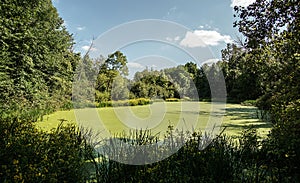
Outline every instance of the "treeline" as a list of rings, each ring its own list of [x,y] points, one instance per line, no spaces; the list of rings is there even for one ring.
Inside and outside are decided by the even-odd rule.
[[[161,99],[165,100],[171,98],[198,100],[199,99],[198,90],[200,94],[200,98],[210,98],[210,91],[208,82],[204,73],[204,68],[198,69],[197,65],[191,62],[184,65],[180,65],[176,67],[164,69],[159,71],[146,69],[140,72],[135,73],[134,78],[131,80],[127,78],[121,73],[116,70],[107,69],[107,64],[99,65],[100,68],[98,72],[96,83],[96,93],[95,98],[96,102],[100,102],[114,100],[121,100],[142,98],[155,99]],[[119,51],[115,53],[122,54]],[[125,63],[123,67],[127,67]],[[115,75],[110,73],[115,72]],[[106,63],[107,59],[103,62]],[[207,67],[208,70],[211,67]],[[207,87],[200,87],[205,86]]]
[[[242,54],[241,49],[233,44],[228,46],[227,50],[223,50],[223,59],[215,63],[205,64],[200,66],[195,63],[191,62],[175,67],[158,70],[149,69],[147,68],[140,72],[136,72],[133,79],[127,79],[128,72],[126,56],[122,52],[118,51],[110,55],[106,60],[103,56],[97,59],[92,59],[85,57],[82,63],[81,77],[78,83],[78,97],[79,101],[84,101],[88,100],[93,101],[93,93],[95,90],[95,101],[99,103],[110,101],[144,98],[153,99],[161,99],[165,100],[169,98],[173,98],[189,100],[210,100],[212,96],[212,91],[215,94],[222,92],[220,87],[216,87],[220,81],[225,79],[225,83],[227,87],[227,92],[223,91],[231,102],[241,102],[247,100],[256,100],[261,94],[261,90],[258,86],[257,80],[253,76],[250,71],[246,70],[243,64],[238,65],[239,60],[225,60],[232,54],[229,47],[234,47],[237,54]],[[82,86],[82,85],[88,85],[89,91]],[[79,99],[79,98],[86,95],[85,99]],[[76,94],[73,99],[77,96]]]

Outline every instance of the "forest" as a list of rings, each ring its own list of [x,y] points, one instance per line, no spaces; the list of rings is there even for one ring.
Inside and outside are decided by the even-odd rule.
[[[2,0],[0,6],[0,165],[0,182],[299,182],[300,148],[300,25],[299,0],[258,0],[247,7],[234,7],[234,15],[237,20],[232,24],[244,37],[222,49],[222,59],[216,63],[199,65],[189,61],[176,67],[159,70],[148,68],[135,74],[133,79],[128,79],[127,57],[120,50],[95,60],[74,51],[74,38],[67,30],[51,0]],[[218,70],[222,71],[226,83],[227,103],[245,103],[253,105],[260,109],[272,124],[272,129],[264,140],[259,138],[254,128],[246,128],[236,144],[234,139],[223,134],[217,135],[205,149],[199,150],[202,136],[200,131],[193,133],[185,145],[175,140],[184,135],[169,126],[167,132],[173,139],[169,139],[170,147],[182,145],[175,154],[161,161],[152,164],[138,165],[127,165],[109,159],[98,153],[90,139],[92,135],[90,131],[71,124],[64,124],[63,119],[58,127],[48,131],[43,131],[36,127],[36,122],[44,116],[62,110],[90,107],[110,107],[112,101],[118,101],[122,105],[147,105],[155,100],[174,101],[211,101],[212,92],[207,78],[219,79]],[[131,143],[137,146],[141,144],[150,144],[155,142],[150,132],[136,130],[136,135],[119,137],[125,141],[132,139]],[[91,85],[95,90],[82,90],[90,94],[72,93],[75,87],[84,88]],[[84,82],[74,83],[75,77],[81,77]],[[84,70],[86,74],[78,76],[80,71]]]

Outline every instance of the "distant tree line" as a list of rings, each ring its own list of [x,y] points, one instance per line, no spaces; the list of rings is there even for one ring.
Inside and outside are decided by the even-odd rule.
[[[228,100],[232,102],[242,102],[246,100],[257,100],[262,94],[262,87],[259,82],[258,76],[255,72],[248,68],[244,50],[235,44],[228,44],[226,49],[222,50],[222,59],[217,62],[209,64],[204,64],[200,66],[193,62],[188,62],[183,65],[179,65],[175,67],[158,70],[149,69],[147,68],[142,71],[136,72],[133,79],[127,79],[128,72],[126,56],[122,52],[118,51],[108,56],[108,58],[101,57],[97,59],[91,59],[87,56],[83,61],[84,72],[87,76],[83,83],[90,83],[90,87],[95,89],[95,102],[101,102],[115,100],[121,100],[139,98],[146,98],[153,99],[158,98],[163,99],[172,98],[196,100],[210,99],[213,92],[221,92],[211,90],[213,83],[209,83],[209,78],[215,82],[224,77],[225,81]],[[90,98],[93,98],[92,91],[90,91]],[[212,89],[218,89],[217,87]]]

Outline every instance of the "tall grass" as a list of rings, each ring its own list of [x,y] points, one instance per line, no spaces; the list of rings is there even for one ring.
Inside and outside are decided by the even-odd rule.
[[[106,139],[101,151],[95,152],[95,162],[94,181],[101,182],[199,182],[276,182],[280,181],[288,183],[289,179],[282,178],[285,174],[278,174],[280,167],[271,167],[269,162],[265,161],[266,154],[262,148],[262,142],[258,140],[255,129],[249,128],[244,131],[238,142],[232,138],[222,134],[213,139],[209,139],[211,142],[205,149],[201,150],[201,145],[211,136],[201,134],[201,132],[184,132],[176,130],[169,126],[169,130],[164,136],[163,140],[158,144],[160,134],[153,135],[150,130],[134,130],[127,134],[123,133],[117,134],[112,138]],[[165,153],[169,153],[174,152],[171,156],[160,161],[149,163],[162,157]],[[138,160],[144,160],[145,164],[139,165],[130,165],[123,162],[134,164]],[[138,148],[142,145],[149,145],[156,144],[151,148],[144,149]],[[131,144],[130,148],[125,144]]]

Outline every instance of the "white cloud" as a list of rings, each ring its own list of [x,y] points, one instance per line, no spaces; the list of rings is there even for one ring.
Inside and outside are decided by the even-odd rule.
[[[177,42],[182,38],[179,36],[174,37],[176,38],[167,37],[166,40],[170,42]]]
[[[127,65],[129,68],[138,69],[143,69],[146,67],[144,66],[139,63],[132,62],[128,62],[130,63],[127,63]]]
[[[178,36],[174,38],[174,41],[179,41],[180,40],[180,36]]]
[[[80,47],[83,49],[81,50],[88,51],[90,48],[90,46],[87,45],[85,46]],[[97,51],[97,49],[92,47],[90,51]]]
[[[86,27],[82,26],[80,26],[76,28],[78,31],[81,31],[86,29]]]
[[[190,47],[190,48],[199,47],[216,46],[220,44],[222,42],[228,43],[232,43],[232,40],[230,36],[228,35],[222,35],[218,32],[214,30],[196,30],[192,32],[190,31],[188,31],[185,36],[185,37],[180,43],[181,46]]]
[[[91,46],[82,46],[82,48],[84,51],[88,51],[90,47]]]
[[[230,4],[231,7],[238,6],[246,7],[251,4],[255,2],[255,0],[231,0],[231,6]]]
[[[166,40],[170,42],[174,41],[173,40],[173,38],[167,37]]]
[[[208,24],[204,24],[206,25],[201,25],[197,28],[202,29],[214,29]]]

